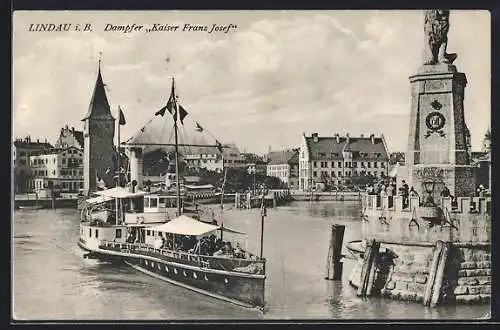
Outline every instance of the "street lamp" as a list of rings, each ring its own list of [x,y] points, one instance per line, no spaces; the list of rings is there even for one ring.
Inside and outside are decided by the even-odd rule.
[[[425,201],[424,206],[435,206],[435,204],[432,195],[433,190],[434,192],[435,182],[432,180],[427,180],[423,182],[424,188],[428,195],[426,202]]]

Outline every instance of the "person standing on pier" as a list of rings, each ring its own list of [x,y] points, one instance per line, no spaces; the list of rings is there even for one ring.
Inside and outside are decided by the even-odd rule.
[[[402,180],[402,185],[401,190],[403,198],[403,208],[406,208],[408,205],[409,187],[405,180]]]

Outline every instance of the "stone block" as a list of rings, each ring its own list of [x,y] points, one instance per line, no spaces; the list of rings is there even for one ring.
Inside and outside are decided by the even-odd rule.
[[[491,276],[479,276],[477,278],[479,286],[480,285],[491,284]]]
[[[483,276],[490,275],[492,274],[490,273],[489,275],[488,272],[489,269],[467,269],[466,271],[467,277]]]
[[[480,293],[480,288],[482,287],[478,286],[469,286],[467,287],[468,289],[468,293],[471,294],[475,295]]]
[[[401,290],[406,290],[408,285],[408,283],[406,282],[400,281],[396,281],[396,289]]]
[[[477,303],[481,302],[481,298],[480,295],[473,295],[467,294],[469,295],[457,295],[456,297],[456,301],[457,303],[466,304],[470,304]]]
[[[480,286],[476,287],[479,288],[479,293],[485,295],[491,295],[491,285],[482,285],[484,286]]]
[[[477,268],[476,262],[466,261],[468,262],[461,262],[460,265],[460,269],[473,269]]]
[[[427,281],[427,276],[425,275],[416,275],[415,278],[415,282],[421,284],[425,284]]]
[[[478,261],[477,264],[477,268],[491,268],[491,261]]]
[[[423,266],[421,267],[416,267],[415,269],[415,273],[420,274],[429,274],[429,268],[427,267],[423,267]]]
[[[407,290],[410,292],[417,294],[423,291],[425,291],[425,286],[421,284],[415,283],[409,283],[407,287]]]
[[[406,301],[411,301],[415,302],[417,297],[416,293],[407,290],[403,290],[400,295],[400,299]]]
[[[491,260],[491,256],[490,254],[485,252],[485,253],[478,255],[479,262],[480,261],[489,261]]]
[[[397,289],[390,291],[390,293],[389,293],[391,298],[394,299],[399,299],[401,295],[401,290]]]
[[[457,282],[458,285],[466,285],[470,286],[473,285],[477,285],[478,283],[478,279],[474,277],[469,277],[471,278],[465,277],[460,277]]]
[[[395,282],[391,280],[390,282],[389,280],[385,286],[385,289],[389,290],[393,290],[396,286],[396,283]]]
[[[468,294],[468,287],[466,286],[457,286],[454,290],[454,294],[457,295],[464,295]]]
[[[491,294],[485,295],[481,294],[479,295],[480,297],[480,301],[483,303],[489,303],[491,300]]]
[[[467,277],[467,271],[465,270],[459,270],[458,272],[458,276],[461,277]]]

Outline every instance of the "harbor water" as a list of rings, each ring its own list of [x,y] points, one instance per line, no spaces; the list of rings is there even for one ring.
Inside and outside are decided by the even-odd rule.
[[[77,244],[79,229],[79,213],[74,209],[40,210],[36,211],[18,210],[13,213],[13,318],[17,320],[178,320],[201,319],[402,319],[483,319],[490,311],[490,305],[425,307],[420,304],[377,298],[360,298],[356,296],[356,290],[348,284],[348,277],[353,267],[353,260],[344,260],[343,281],[329,281],[324,279],[331,223],[345,225],[344,243],[361,238],[360,202],[295,202],[287,206],[268,210],[265,220],[264,255],[267,259],[266,302],[265,313],[237,306],[202,295],[143,274],[125,265],[85,259]],[[260,250],[260,213],[258,209],[236,210],[229,207],[223,212],[224,225],[247,233],[246,243],[249,250],[258,254]],[[344,254],[349,254],[344,248]]]

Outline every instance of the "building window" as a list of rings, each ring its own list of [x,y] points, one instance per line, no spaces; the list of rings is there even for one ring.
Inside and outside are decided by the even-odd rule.
[[[63,158],[62,160],[62,164],[66,164],[66,159]]]
[[[385,165],[382,161],[380,165],[381,168],[385,168]]]
[[[339,161],[338,163],[338,167],[341,168],[342,166],[342,162]]]
[[[315,160],[313,163],[313,167],[317,168],[315,167],[317,167],[317,163]]]
[[[317,177],[317,172],[315,171],[313,171],[313,177]]]
[[[116,238],[121,238],[122,236],[122,229],[116,229]]]
[[[52,174],[55,175],[56,173],[56,171],[54,169]]]
[[[93,229],[89,228],[89,237],[92,237],[92,230]]]
[[[98,238],[98,229],[96,229],[95,232],[95,238]]]
[[[146,235],[149,236],[151,235],[151,231],[149,230],[147,230]]]
[[[377,162],[375,160],[374,164],[374,168],[377,168]]]
[[[341,177],[342,176],[342,172],[340,171],[338,171],[338,176]]]
[[[356,168],[357,168],[357,162],[353,162],[353,167]]]
[[[367,167],[370,168],[371,168],[371,162],[367,162]]]

